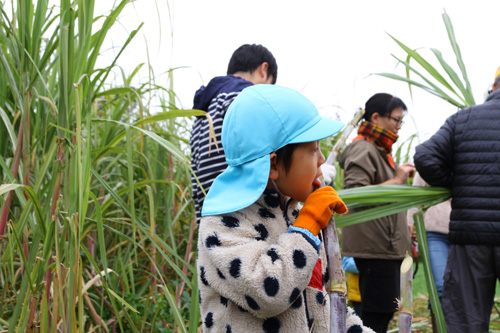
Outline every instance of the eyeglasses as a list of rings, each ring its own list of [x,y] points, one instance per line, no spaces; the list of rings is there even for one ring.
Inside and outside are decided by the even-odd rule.
[[[384,115],[384,116],[389,118],[393,120],[397,123],[397,125],[401,126],[405,123],[404,122],[403,118],[396,118],[389,115]]]

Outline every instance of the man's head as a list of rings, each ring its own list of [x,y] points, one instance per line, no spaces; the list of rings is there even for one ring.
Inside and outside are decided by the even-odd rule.
[[[229,75],[234,75],[242,77],[250,81],[255,84],[264,83],[270,83],[275,84],[277,79],[277,65],[276,60],[270,51],[262,45],[250,44],[244,44],[237,49],[233,54],[229,62],[227,73]]]

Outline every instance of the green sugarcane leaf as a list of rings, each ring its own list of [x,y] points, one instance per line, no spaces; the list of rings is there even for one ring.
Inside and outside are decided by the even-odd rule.
[[[425,279],[429,294],[429,298],[431,302],[431,306],[435,316],[438,330],[439,333],[446,333],[446,326],[441,306],[440,300],[438,296],[431,267],[428,250],[428,246],[422,209],[421,207],[413,216],[419,244],[419,258],[424,268]]]
[[[114,297],[121,303],[131,310],[136,313],[140,313],[135,308],[128,303],[121,297],[115,292],[111,289],[108,289],[108,292]]]
[[[441,53],[438,49],[431,48],[432,53],[433,52],[443,68],[447,73],[450,78],[460,91],[463,95],[467,104],[467,106],[474,105],[475,101],[473,97],[470,92],[464,86],[458,75],[444,59]]]
[[[430,88],[416,81],[395,74],[389,73],[376,73],[372,75],[376,75],[386,77],[392,79],[409,83],[422,89],[438,97],[443,99],[448,102],[460,108],[466,107],[462,104],[458,102],[453,99],[449,99],[445,96],[438,94],[437,92]]]
[[[466,84],[467,90],[472,97],[472,90],[462,58],[459,46],[456,40],[454,32],[452,23],[448,15],[445,11],[442,15],[446,28],[449,38],[451,45],[456,56],[458,65],[462,73],[464,80]]]
[[[160,285],[160,287],[163,291],[166,298],[170,306],[170,308],[174,316],[175,321],[178,326],[180,332],[187,333],[187,330],[183,319],[179,309],[176,304],[175,299],[170,292],[167,285]]]
[[[429,63],[425,59],[421,57],[419,53],[411,49],[391,35],[388,34],[406,53],[413,58],[434,78],[440,83],[447,88],[453,92],[453,89],[440,73]]]
[[[189,316],[189,333],[197,333],[198,331],[199,321],[200,317],[199,298],[199,290],[198,285],[197,274],[195,274],[194,273],[192,282],[193,288],[191,291],[191,306]]]
[[[413,100],[412,87],[412,86],[409,82],[408,84],[409,92],[410,92],[410,96]],[[410,78],[410,70],[407,66],[405,70],[406,72],[406,76],[409,80]],[[410,63],[411,59],[412,58],[410,54],[407,54],[406,62],[409,63]]]
[[[340,227],[351,225],[368,221],[385,216],[394,214],[418,206],[438,203],[448,199],[450,196],[450,189],[434,187],[422,187],[399,185],[375,185],[344,190],[339,190],[338,194],[351,210],[355,208],[367,208],[336,217],[337,226]],[[374,205],[383,205],[374,207]]]
[[[143,124],[154,123],[165,120],[173,119],[179,117],[189,117],[196,116],[194,117],[202,116],[206,115],[206,111],[191,109],[193,110],[173,110],[157,114],[146,118],[135,123],[134,126],[138,126]]]
[[[433,83],[422,74],[405,61],[401,60],[395,56],[393,55],[394,58],[400,63],[407,67],[409,69],[416,74],[421,78],[434,90],[441,95],[445,97],[446,101],[447,100],[451,99],[451,97],[436,85]],[[450,86],[451,87],[446,87],[450,90],[459,98],[464,102],[465,102],[462,96],[461,96]]]
[[[447,197],[443,197],[437,198],[434,197],[430,198],[426,198],[419,200],[415,200],[411,202],[401,202],[393,203],[382,206],[367,209],[336,217],[336,222],[338,227],[342,227],[365,222],[369,221],[389,215],[395,214],[409,209],[415,207],[431,203],[435,204],[444,201],[448,199]]]
[[[12,146],[12,151],[16,151],[17,143],[17,137],[13,128],[10,120],[8,116],[4,110],[0,106],[0,118],[1,118],[9,136]]]
[[[88,195],[93,199],[95,207],[95,215],[96,217],[98,238],[100,258],[102,263],[104,272],[107,272],[108,268],[107,258],[106,253],[105,239],[104,232],[104,224],[103,226],[101,207],[98,200],[93,193],[89,191]]]

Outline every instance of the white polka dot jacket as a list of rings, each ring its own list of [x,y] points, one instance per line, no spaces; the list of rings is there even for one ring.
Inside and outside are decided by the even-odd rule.
[[[197,265],[200,295],[200,306],[204,332],[282,332],[329,332],[329,320],[330,308],[329,299],[324,286],[328,279],[325,251],[320,239],[311,234],[308,230],[291,226],[298,214],[300,207],[296,202],[289,201],[284,213],[280,206],[278,194],[275,190],[266,190],[259,200],[247,208],[228,214],[203,217],[199,226],[198,253]],[[362,322],[349,307],[347,317],[347,332],[374,332],[370,329],[362,326]]]

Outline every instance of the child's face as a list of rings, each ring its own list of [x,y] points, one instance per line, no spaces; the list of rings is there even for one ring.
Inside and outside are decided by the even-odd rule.
[[[326,161],[319,147],[319,141],[299,143],[293,152],[291,165],[287,173],[281,162],[277,165],[279,176],[275,182],[283,194],[302,202],[317,188],[321,185],[318,177],[322,174],[320,166]]]

